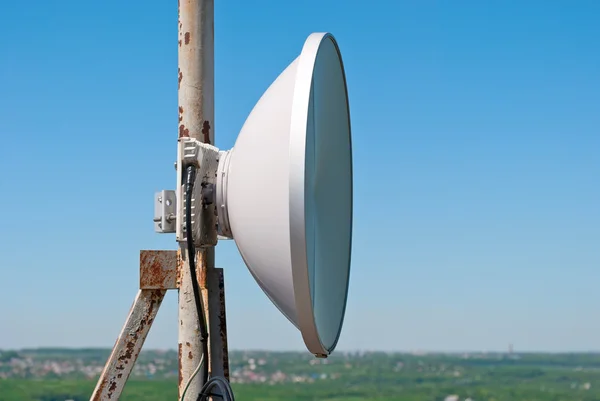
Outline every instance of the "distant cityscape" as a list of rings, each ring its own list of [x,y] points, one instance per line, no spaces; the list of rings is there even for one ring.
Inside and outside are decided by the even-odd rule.
[[[230,353],[230,380],[234,383],[263,383],[267,384],[288,383],[311,383],[321,380],[336,380],[344,373],[361,366],[361,359],[373,354],[387,355],[398,360],[388,365],[391,372],[400,372],[404,366],[403,354],[395,353],[339,352],[327,359],[317,359],[306,353],[252,352],[238,351]],[[110,351],[106,349],[87,349],[81,350],[59,349],[31,349],[15,351],[0,351],[0,379],[63,378],[95,379],[100,375]],[[173,351],[164,351],[151,350],[142,352],[132,372],[131,377],[143,379],[166,378],[175,378],[178,374],[177,352]],[[457,368],[448,370],[445,366],[434,368],[417,363],[416,371],[423,372],[430,370],[445,371],[455,377],[462,376],[461,370]],[[470,354],[460,354],[460,358],[497,358],[497,354],[478,353]],[[519,356],[511,352],[503,356],[518,360]],[[424,352],[415,352],[407,355],[416,356],[426,356]],[[314,369],[320,366],[330,365],[330,369]]]
[[[110,350],[82,350],[78,352],[66,349],[32,349],[16,351],[0,351],[0,379],[19,379],[76,378],[93,379],[99,377]],[[294,355],[294,360],[301,359],[307,367],[329,364],[331,359],[317,359],[305,354],[284,353],[234,352],[230,354],[230,380],[235,383],[259,383],[272,384],[289,382],[298,383],[310,383],[320,380],[334,380],[340,377],[340,372],[290,372],[289,365],[290,355]],[[143,379],[166,378],[175,378],[178,374],[177,352],[173,351],[161,351],[152,350],[142,352],[132,371],[131,377]],[[349,358],[355,354],[340,353],[342,358]],[[346,369],[351,368],[350,363],[346,363],[342,366]]]
[[[411,401],[508,401],[516,400],[547,401],[575,400],[582,401],[600,401],[600,353],[516,353],[511,347],[504,353],[433,353],[337,352],[328,359],[318,359],[304,352],[230,351],[230,379],[241,398],[253,401],[275,400],[285,398],[304,400],[316,399],[393,401],[400,399]],[[88,399],[110,353],[110,349],[46,349],[0,350],[0,401],[84,401]],[[177,392],[178,360],[176,351],[145,350],[141,353],[132,371],[128,400],[157,401],[172,398]],[[31,380],[37,381],[34,386],[28,386]]]

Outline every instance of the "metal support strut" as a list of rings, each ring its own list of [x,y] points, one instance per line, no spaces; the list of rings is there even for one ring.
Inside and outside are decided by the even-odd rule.
[[[167,290],[176,288],[175,276],[177,259],[176,251],[140,251],[140,288],[131,308],[125,323],[101,374],[90,400],[95,401],[115,400],[119,399],[130,374],[132,370]]]
[[[140,288],[130,310],[125,323],[116,341],[89,401],[119,400],[123,390],[138,357],[151,326],[158,312],[167,290],[179,289],[180,274],[182,267],[182,261],[178,251],[165,251],[144,250],[140,252]],[[208,276],[200,282],[205,303],[207,299],[218,300],[219,313],[209,314],[210,318],[208,322],[217,343],[227,344],[223,269],[214,268],[209,271]],[[226,346],[219,349],[213,347],[210,356],[213,361],[213,366],[221,367],[221,375],[229,379],[228,353]]]

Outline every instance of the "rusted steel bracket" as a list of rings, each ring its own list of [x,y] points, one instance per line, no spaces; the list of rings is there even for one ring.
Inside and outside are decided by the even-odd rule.
[[[164,251],[142,250],[140,254],[140,288],[132,306],[126,321],[109,357],[90,400],[96,401],[119,400],[126,382],[132,370],[160,306],[168,289],[177,289],[177,276],[178,258],[177,251]]]
[[[162,250],[158,251],[152,250],[142,250],[140,253],[140,289],[163,289],[165,290],[178,288],[177,281],[177,268],[178,260],[177,251],[168,251]]]
[[[180,251],[165,251],[143,250],[140,253],[140,288],[125,323],[102,372],[92,395],[89,401],[111,401],[119,399],[132,370],[167,290],[179,288],[179,274],[183,266]],[[207,313],[209,317],[209,326],[211,350],[209,357],[209,361],[211,373],[229,378],[229,371],[225,306],[225,298],[223,269],[211,268],[209,273],[199,272],[205,306],[210,298],[218,299],[218,313]]]
[[[126,321],[103,370],[90,400],[95,401],[117,400],[119,399],[130,374],[164,297],[166,290],[160,289],[139,289]]]

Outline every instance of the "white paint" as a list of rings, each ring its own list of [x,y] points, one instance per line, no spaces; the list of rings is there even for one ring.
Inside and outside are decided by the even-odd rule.
[[[342,61],[335,39],[329,34],[316,33],[309,36],[299,57],[286,68],[265,92],[248,117],[232,150],[227,153],[229,168],[219,167],[220,175],[217,183],[218,211],[228,219],[220,217],[220,223],[228,220],[229,226],[222,232],[231,233],[245,262],[256,281],[275,305],[301,332],[307,348],[315,355],[328,355],[335,347],[342,326],[348,286],[352,223],[352,157],[347,93]]]

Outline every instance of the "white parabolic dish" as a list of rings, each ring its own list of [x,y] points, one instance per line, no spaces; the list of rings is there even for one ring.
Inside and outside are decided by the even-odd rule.
[[[351,257],[353,200],[351,130],[346,82],[343,64],[337,43],[330,33],[315,33],[308,37],[300,55],[283,71],[262,96],[247,119],[233,148],[221,160],[220,172],[223,197],[219,220],[234,239],[247,267],[262,289],[283,314],[300,330],[308,350],[318,356],[327,356],[333,351],[338,341],[345,313]]]

